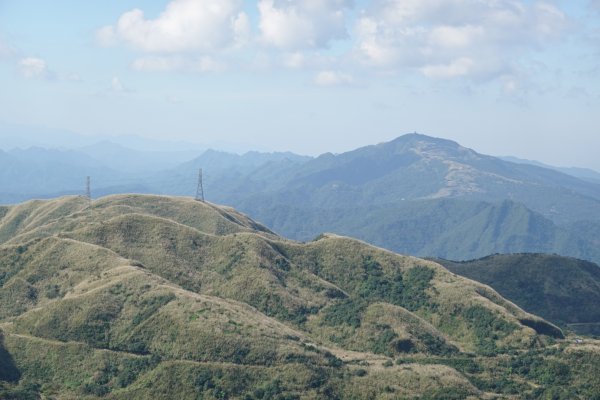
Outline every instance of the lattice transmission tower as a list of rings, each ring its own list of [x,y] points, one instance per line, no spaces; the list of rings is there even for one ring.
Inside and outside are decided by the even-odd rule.
[[[85,197],[86,197],[88,201],[88,205],[91,205],[91,199],[92,201],[91,194],[91,180],[90,176],[87,176],[86,179],[86,186]]]
[[[202,168],[200,168],[198,174],[198,178],[196,194],[195,199],[198,201],[204,202],[205,201],[204,196],[203,183],[203,179]]]

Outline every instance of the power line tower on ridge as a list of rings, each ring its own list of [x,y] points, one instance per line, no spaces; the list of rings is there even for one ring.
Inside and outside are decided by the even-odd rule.
[[[204,196],[203,185],[203,181],[202,168],[200,168],[198,174],[198,179],[195,200],[203,202],[205,201]]]
[[[86,188],[85,197],[87,198],[89,206],[90,204],[91,206],[91,180],[90,176],[87,176],[86,179]]]

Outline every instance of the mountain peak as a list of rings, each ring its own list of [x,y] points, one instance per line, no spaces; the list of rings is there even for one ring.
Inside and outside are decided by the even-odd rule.
[[[418,133],[414,132],[416,133],[411,133],[400,136],[392,140],[387,144],[417,146],[421,147],[425,146],[429,147],[434,146],[439,148],[454,149],[461,149],[468,150],[457,142],[452,140],[430,136],[423,134]]]
[[[404,134],[390,141],[390,143],[399,142],[411,142],[418,141],[431,143],[442,144],[450,145],[458,147],[462,147],[457,142],[447,139],[431,136],[415,132],[412,133]]]
[[[429,159],[449,159],[457,161],[471,161],[480,159],[482,156],[474,151],[461,145],[454,141],[430,136],[414,132],[400,136],[388,142],[381,143],[375,147],[391,150],[396,154],[409,153],[415,154],[422,158]]]

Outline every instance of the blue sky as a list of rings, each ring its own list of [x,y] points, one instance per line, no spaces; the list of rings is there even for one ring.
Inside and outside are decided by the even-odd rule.
[[[559,165],[571,165],[600,169],[600,6],[600,0],[552,1],[490,0],[264,0],[78,1],[0,0],[0,122],[90,134],[115,135],[136,134],[144,137],[205,143],[235,143],[238,148],[293,151],[308,154],[342,151],[387,140],[412,131],[456,140],[483,153],[524,157]]]

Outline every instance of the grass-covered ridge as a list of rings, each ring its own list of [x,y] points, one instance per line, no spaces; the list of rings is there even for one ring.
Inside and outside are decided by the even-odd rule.
[[[355,398],[493,398],[510,393],[509,385],[517,385],[523,393],[537,393],[540,377],[524,373],[516,380],[509,376],[505,387],[491,388],[488,382],[496,364],[525,352],[543,360],[549,347],[561,342],[559,330],[542,330],[551,324],[524,311],[488,287],[451,273],[435,262],[395,254],[348,238],[328,234],[306,244],[283,239],[234,210],[189,199],[158,196],[122,195],[95,200],[91,206],[77,197],[21,204],[7,209],[0,222],[4,245],[0,245],[0,357],[0,398],[117,398],[238,398],[242,399]],[[585,359],[594,360],[597,349],[595,343],[573,349]],[[570,369],[566,348],[561,348],[551,355]],[[551,382],[553,388],[577,382],[571,369],[567,379]],[[586,386],[576,394],[584,397],[596,388],[586,380]],[[469,360],[467,371],[459,360]]]

